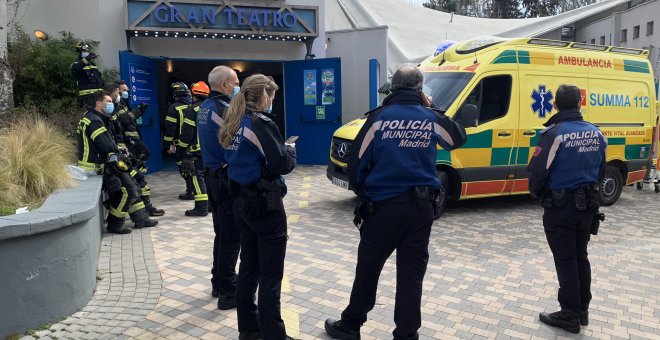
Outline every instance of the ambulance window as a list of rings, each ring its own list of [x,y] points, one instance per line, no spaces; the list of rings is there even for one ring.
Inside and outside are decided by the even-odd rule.
[[[510,75],[502,75],[498,76],[494,76],[483,79],[473,90],[468,96],[465,103],[476,105],[479,113],[479,124],[481,124],[506,116],[510,103],[512,79]]]

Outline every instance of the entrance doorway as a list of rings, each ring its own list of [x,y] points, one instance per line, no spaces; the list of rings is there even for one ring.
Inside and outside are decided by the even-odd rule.
[[[147,162],[151,172],[163,169],[163,156],[160,152],[162,137],[162,124],[167,109],[172,101],[170,86],[173,82],[181,81],[189,85],[200,80],[207,81],[208,74],[215,66],[224,65],[236,70],[241,83],[250,75],[260,73],[271,76],[280,87],[273,105],[273,114],[271,118],[277,125],[283,138],[294,135],[298,136],[297,149],[299,164],[326,164],[332,135],[342,123],[341,78],[340,60],[335,58],[293,61],[271,61],[184,59],[142,56],[126,51],[119,52],[122,79],[126,80],[131,90],[130,104],[134,106],[140,103],[146,103],[150,106],[139,123],[143,138],[152,151],[152,158]]]

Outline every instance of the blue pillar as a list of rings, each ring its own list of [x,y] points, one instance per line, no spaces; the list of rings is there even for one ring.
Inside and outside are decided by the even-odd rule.
[[[369,100],[370,110],[378,106],[378,90],[380,82],[379,76],[380,74],[380,65],[377,59],[370,59],[369,62]]]

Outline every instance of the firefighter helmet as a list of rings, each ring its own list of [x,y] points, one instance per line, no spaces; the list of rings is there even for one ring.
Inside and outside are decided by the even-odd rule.
[[[84,52],[89,52],[90,50],[90,48],[88,44],[85,43],[78,41],[75,46],[75,51],[79,53]]]
[[[174,96],[174,97],[178,97],[189,96],[190,94],[189,88],[182,82],[176,82],[171,85],[171,89]]]
[[[203,81],[198,81],[200,82],[193,83],[191,86],[191,91],[194,96],[206,97],[210,94],[210,90],[207,84]]]

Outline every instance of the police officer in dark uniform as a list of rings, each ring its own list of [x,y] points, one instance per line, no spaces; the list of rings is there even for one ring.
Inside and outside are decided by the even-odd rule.
[[[76,79],[79,91],[79,106],[83,108],[93,108],[95,104],[91,100],[92,94],[103,89],[104,83],[102,76],[96,65],[91,61],[96,58],[95,54],[90,52],[90,46],[81,42],[78,42],[75,47],[76,51],[79,55],[78,60],[71,65],[71,70],[74,77]]]
[[[556,93],[554,105],[558,112],[544,124],[547,128],[542,131],[534,154],[528,166],[529,176],[529,190],[533,196],[541,199],[544,208],[543,223],[547,240],[553,255],[560,287],[557,297],[562,310],[552,313],[540,313],[539,319],[544,323],[574,333],[579,333],[581,325],[588,325],[588,309],[591,298],[591,269],[587,254],[587,247],[591,233],[596,234],[600,220],[605,217],[598,212],[598,184],[604,175],[606,164],[605,152],[607,145],[607,139],[596,126],[584,121],[580,111],[581,101],[580,89],[572,85],[560,85]]]
[[[286,334],[280,308],[280,297],[287,238],[287,222],[282,199],[287,191],[282,176],[289,173],[295,168],[295,147],[285,144],[275,123],[262,113],[272,111],[272,103],[278,87],[271,78],[256,73],[245,80],[240,91],[233,99],[226,113],[221,129],[220,140],[225,150],[230,182],[230,191],[234,196],[234,214],[241,236],[241,259],[238,277],[237,298],[237,308],[239,339],[256,339],[277,340],[291,339]],[[258,307],[253,298],[259,285]]]
[[[78,147],[78,165],[86,170],[103,174],[103,187],[110,197],[106,203],[109,210],[107,232],[122,234],[131,233],[131,228],[124,226],[124,220],[127,212],[135,223],[134,228],[153,227],[159,222],[151,220],[146,212],[144,204],[140,199],[134,180],[128,173],[129,169],[129,162],[118,146],[114,141],[110,126],[110,116],[115,108],[109,93],[100,91],[92,94],[92,99],[95,104],[83,117],[80,121],[77,129]]]
[[[202,217],[208,215],[209,208],[207,190],[204,175],[204,168],[197,131],[196,122],[196,118],[202,103],[207,97],[210,91],[207,84],[202,81],[192,84],[191,89],[193,99],[193,103],[183,111],[184,115],[180,135],[177,141],[176,150],[177,159],[181,159],[182,167],[193,183],[193,193],[195,202],[194,209],[185,211],[185,216],[193,216]]]
[[[167,154],[175,155],[175,159],[180,173],[186,184],[186,192],[179,195],[179,199],[184,200],[194,200],[192,177],[183,170],[182,163],[182,159],[176,153],[176,147],[178,139],[180,135],[184,120],[184,111],[191,103],[192,98],[188,87],[182,82],[176,82],[171,85],[172,95],[173,93],[174,101],[169,107],[166,114],[164,125],[164,129],[163,146]]]
[[[340,320],[327,319],[324,327],[331,337],[339,339],[360,339],[360,328],[367,319],[367,313],[374,307],[379,276],[385,262],[393,251],[397,250],[397,289],[394,317],[396,327],[393,333],[395,339],[418,339],[417,331],[421,325],[421,308],[422,284],[428,261],[428,245],[434,213],[433,199],[441,184],[436,174],[435,162],[438,144],[447,150],[452,150],[463,145],[465,140],[465,129],[440,112],[430,109],[430,100],[422,93],[423,75],[416,67],[404,67],[396,72],[392,79],[392,93],[384,100],[382,105],[368,114],[367,120],[355,139],[349,157],[348,168],[349,182],[362,201],[356,209],[356,225],[360,229],[361,239],[358,250],[356,273],[349,304],[343,312]]]
[[[145,207],[150,216],[161,216],[165,213],[163,209],[156,208],[151,202],[150,197],[151,190],[146,180],[146,173],[147,171],[146,162],[150,155],[150,150],[142,140],[140,132],[137,126],[136,119],[142,116],[149,105],[144,104],[140,104],[135,110],[131,110],[129,103],[128,91],[128,87],[124,81],[121,80],[112,85],[117,87],[115,109],[115,111],[111,119],[117,130],[116,134],[120,136],[116,139],[121,142],[125,148],[127,148],[131,166],[129,173],[134,178],[140,189],[140,196],[145,205]]]
[[[197,115],[197,127],[203,162],[205,167],[205,175],[209,203],[212,215],[215,236],[214,240],[212,276],[211,280],[213,297],[218,297],[217,307],[222,310],[236,308],[236,290],[237,274],[235,270],[240,248],[240,235],[234,219],[233,210],[233,199],[228,191],[227,163],[225,159],[224,151],[218,140],[219,131],[231,99],[240,89],[240,83],[236,74],[232,69],[226,66],[218,66],[211,71],[208,77],[211,91],[207,99],[203,102]]]

